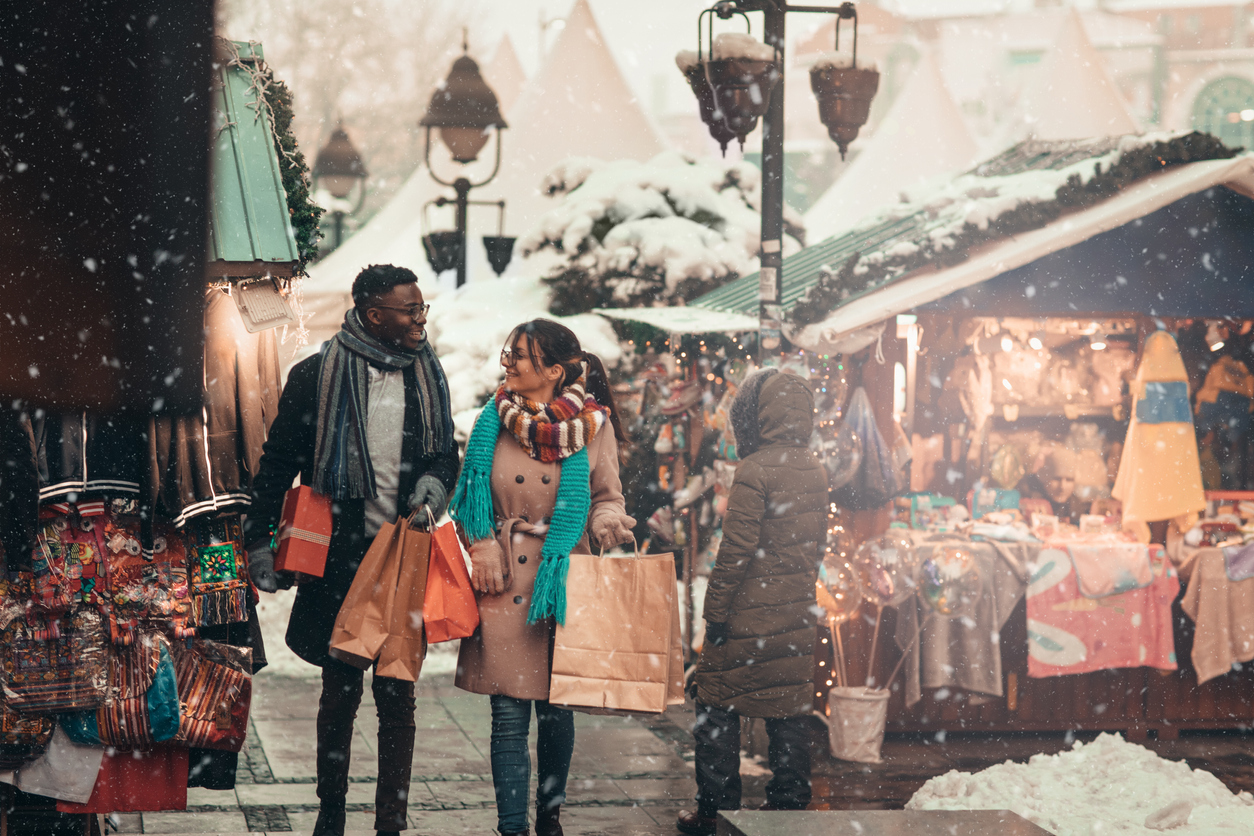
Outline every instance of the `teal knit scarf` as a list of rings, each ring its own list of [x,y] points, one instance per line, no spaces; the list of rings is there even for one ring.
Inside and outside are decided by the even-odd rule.
[[[564,624],[566,612],[566,583],[570,554],[584,533],[591,505],[589,460],[586,445],[573,455],[560,460],[560,476],[554,511],[545,537],[527,621],[532,624],[549,617],[555,617],[558,624]],[[475,423],[467,445],[463,466],[449,511],[451,517],[462,525],[471,542],[492,538],[496,535],[491,493],[491,475],[496,443],[502,427],[494,397],[485,405]]]

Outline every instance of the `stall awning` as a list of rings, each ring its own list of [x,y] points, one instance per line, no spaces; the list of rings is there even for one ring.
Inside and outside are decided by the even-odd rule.
[[[595,312],[611,319],[640,322],[671,334],[737,333],[757,330],[759,326],[759,317],[689,306],[620,309],[608,308],[595,308]]]
[[[252,74],[263,57],[260,43],[231,42],[230,46],[238,53],[238,62],[229,49],[217,56],[213,94],[213,129],[209,274],[226,276],[291,275],[292,266],[299,258],[272,132],[271,119],[261,88],[255,85]]]

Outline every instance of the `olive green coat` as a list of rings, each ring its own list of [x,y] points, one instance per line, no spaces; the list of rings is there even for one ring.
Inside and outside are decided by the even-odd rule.
[[[807,445],[813,428],[813,398],[805,383],[795,375],[774,374],[761,385],[757,411],[760,446],[738,466],[723,524],[723,539],[705,598],[704,617],[708,623],[726,622],[729,640],[719,648],[705,642],[696,676],[699,702],[753,717],[780,718],[809,714],[814,704],[812,649],[816,632],[815,584],[826,538],[827,474]]]

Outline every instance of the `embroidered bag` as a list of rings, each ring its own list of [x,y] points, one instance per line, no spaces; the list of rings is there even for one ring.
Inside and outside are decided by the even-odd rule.
[[[175,671],[169,644],[165,637],[153,630],[143,630],[136,633],[137,640],[127,646],[113,646],[109,661],[109,680],[105,700],[96,710],[61,715],[59,721],[72,741],[82,744],[114,746],[120,748],[147,748],[176,736],[180,726],[180,710]]]
[[[154,621],[169,628],[176,639],[192,638],[197,634],[190,622],[192,608],[187,575],[187,545],[184,532],[170,524],[157,524],[154,529],[153,562],[157,576],[156,589],[149,602],[148,617]]]
[[[190,539],[188,557],[189,586],[192,600],[190,624],[194,626],[217,625],[247,621],[248,581],[245,566],[245,553],[239,515],[231,515],[212,519],[197,519],[188,524]]]
[[[143,554],[140,533],[140,521],[139,516],[107,515],[100,520],[104,556],[107,567],[107,592],[110,633],[114,644],[129,645],[135,641],[135,633],[144,617],[148,615],[149,603],[156,591],[159,579],[154,561]]]
[[[182,725],[178,740],[191,748],[218,749],[239,752],[245,740],[251,699],[251,649],[202,639],[198,639],[186,646],[180,645],[176,650],[176,668],[179,694],[182,704]]]
[[[78,505],[60,504],[46,506],[40,510],[41,523],[37,535],[37,545],[32,557],[34,581],[33,605],[38,612],[55,618],[67,612],[80,602],[99,606],[105,603],[104,590],[98,587],[104,575],[100,535],[105,507],[102,500]]]
[[[58,713],[96,708],[104,700],[108,678],[108,662],[104,627],[101,615],[93,609],[81,608],[60,619],[59,630],[30,625],[30,618],[13,620],[0,636],[0,656],[3,660],[3,669],[0,673],[0,688],[9,707],[25,714]]]

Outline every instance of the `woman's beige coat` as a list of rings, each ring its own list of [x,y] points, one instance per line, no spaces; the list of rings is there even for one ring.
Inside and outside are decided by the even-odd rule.
[[[471,692],[507,696],[522,699],[548,699],[554,624],[552,618],[530,626],[526,623],[547,522],[554,508],[560,474],[559,463],[542,463],[531,458],[508,431],[502,430],[496,444],[491,479],[493,506],[498,528],[497,539],[506,558],[507,590],[499,595],[477,594],[481,623],[474,635],[461,641],[455,685]],[[574,552],[589,553],[588,528],[599,515],[624,515],[625,507],[619,474],[617,442],[608,423],[588,446],[590,472],[591,506],[589,525]]]

